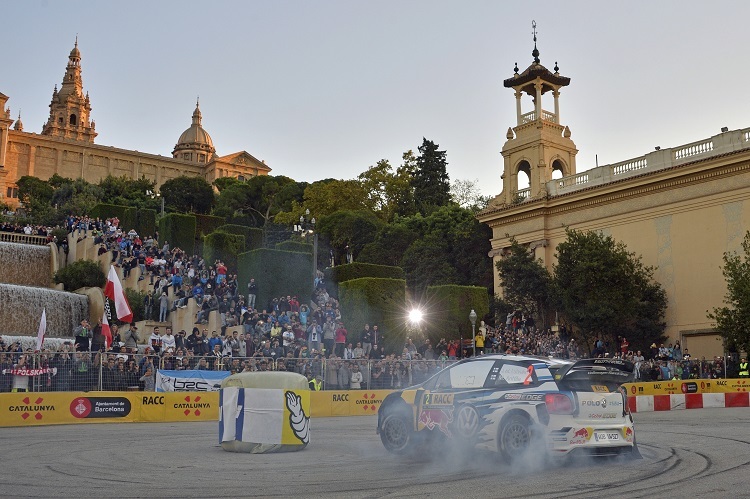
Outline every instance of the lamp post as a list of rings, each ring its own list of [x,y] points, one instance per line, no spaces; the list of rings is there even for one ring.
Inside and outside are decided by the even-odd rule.
[[[309,234],[313,236],[313,259],[312,272],[313,284],[317,276],[317,263],[318,241],[318,234],[314,231],[316,221],[314,217],[310,218],[310,210],[306,208],[305,214],[300,216],[298,225],[294,224],[294,231],[300,233],[301,237],[305,237]]]
[[[469,319],[471,323],[472,327],[472,333],[473,353],[474,358],[476,355],[475,326],[477,318],[477,315],[473,308],[469,315]]]

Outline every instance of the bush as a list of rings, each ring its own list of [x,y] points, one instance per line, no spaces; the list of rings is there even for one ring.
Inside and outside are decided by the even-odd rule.
[[[426,311],[428,336],[433,340],[433,344],[441,338],[451,339],[466,338],[472,338],[472,327],[468,317],[472,308],[477,314],[476,328],[478,329],[480,323],[490,311],[488,290],[484,287],[451,285],[442,285],[440,286],[429,286],[426,291],[426,301],[431,309]]]
[[[373,278],[398,279],[405,279],[405,273],[403,269],[399,267],[356,262],[353,263],[326,268],[324,272],[328,292],[334,296],[338,296],[339,284],[350,280],[368,277]]]
[[[65,228],[57,227],[52,231],[52,235],[57,245],[60,246],[63,242],[63,241],[67,240],[68,232]]]
[[[262,248],[239,254],[238,259],[239,292],[246,293],[248,283],[250,278],[254,278],[258,286],[257,303],[255,308],[264,309],[271,298],[283,295],[297,295],[300,302],[309,303],[313,291],[312,262],[312,256],[308,253],[302,253]]]
[[[142,239],[150,235],[154,235],[156,232],[156,211],[151,209],[139,209],[137,213],[137,221],[135,229]]]
[[[245,250],[248,251],[263,247],[263,230],[258,228],[250,227],[234,224],[225,224],[216,229],[217,232],[224,232],[230,234],[242,235],[245,239]]]
[[[202,240],[206,236],[216,231],[221,226],[226,224],[225,218],[209,215],[197,214],[193,214],[196,220],[195,240]]]
[[[93,208],[90,216],[93,218],[101,218],[102,220],[115,217],[119,219],[121,228],[126,232],[135,227],[137,222],[137,209],[128,206],[103,203],[99,203]]]
[[[125,288],[124,291],[133,314],[133,321],[150,320],[152,317],[145,317],[145,311],[144,300],[146,293],[142,291],[134,290],[135,289]],[[114,306],[110,302],[111,310],[115,310]],[[153,308],[158,309],[158,306]]]
[[[283,241],[275,245],[276,249],[280,250],[307,253],[313,254],[313,246],[312,244],[295,241]]]
[[[179,247],[189,255],[193,255],[195,246],[196,216],[172,213],[162,217],[159,221],[159,226],[160,244],[164,244],[164,241],[168,241],[171,248]]]
[[[237,259],[239,254],[244,252],[245,248],[245,239],[242,235],[230,234],[222,232],[215,232],[204,237],[203,242],[203,256],[208,265],[212,265],[215,260],[221,260],[225,263],[227,267],[233,271],[237,268]]]
[[[405,342],[406,324],[406,281],[402,279],[370,278],[362,278],[342,282],[339,287],[340,293],[340,306],[345,325],[350,334],[359,334],[363,329],[365,323],[372,325],[377,324],[384,339],[384,343],[387,352],[401,353]]]
[[[91,260],[79,260],[72,263],[55,273],[54,280],[57,284],[62,283],[66,291],[74,291],[80,288],[87,287],[104,287],[106,280],[105,274],[101,269],[99,263]]]

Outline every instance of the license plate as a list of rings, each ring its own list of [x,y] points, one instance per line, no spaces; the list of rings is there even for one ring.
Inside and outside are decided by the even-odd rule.
[[[604,442],[619,441],[620,437],[619,433],[615,432],[607,432],[602,431],[598,432],[594,432],[594,440],[597,442]]]

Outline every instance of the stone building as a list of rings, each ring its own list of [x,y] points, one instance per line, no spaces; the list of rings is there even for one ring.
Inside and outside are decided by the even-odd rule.
[[[576,152],[569,127],[562,125],[559,102],[560,90],[571,82],[560,74],[556,62],[553,73],[542,66],[535,43],[532,64],[521,73],[516,66],[512,77],[504,81],[504,87],[514,89],[517,106],[517,124],[508,130],[503,148],[502,191],[477,218],[493,229],[491,258],[496,262],[503,258],[512,237],[529,248],[551,271],[558,244],[566,239],[565,229],[599,231],[625,243],[630,251],[642,256],[644,265],[656,266],[655,278],[668,295],[667,332],[671,342],[678,341],[695,356],[723,355],[723,345],[706,312],[722,305],[727,286],[720,268],[724,252],[740,250],[743,236],[750,228],[750,128],[730,131],[725,128],[712,137],[671,148],[659,148],[642,156],[577,173]],[[521,100],[525,95],[532,96],[533,110],[522,114]],[[551,95],[554,99],[553,112],[542,109],[542,99]],[[518,174],[523,171],[529,177],[529,187],[519,188]],[[503,293],[495,271],[495,292]]]
[[[136,178],[145,177],[156,182],[157,187],[167,180],[183,175],[198,176],[211,183],[217,178],[228,176],[243,179],[259,175],[268,175],[271,169],[262,161],[245,151],[222,156],[217,155],[211,137],[202,126],[202,116],[197,102],[192,117],[192,124],[179,137],[170,157],[96,144],[96,125],[91,116],[92,108],[88,93],[83,91],[81,55],[77,41],[70,53],[60,90],[55,84],[50,104],[50,115],[40,134],[25,131],[19,114],[15,124],[7,104],[9,97],[0,93],[0,202],[13,206],[18,205],[17,179],[27,174],[45,180],[55,174],[71,178],[82,178],[95,184],[108,175]]]

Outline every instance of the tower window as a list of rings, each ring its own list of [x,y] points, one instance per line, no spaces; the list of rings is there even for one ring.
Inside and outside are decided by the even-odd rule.
[[[183,153],[183,159],[186,160],[191,160],[191,153]]]
[[[61,127],[64,123],[64,121],[62,116],[61,115],[58,119],[58,123]]]
[[[69,121],[71,126],[76,126],[77,124],[77,117],[75,114],[71,114],[70,117]]]
[[[199,154],[198,157],[198,161],[203,163],[204,161],[205,163],[205,154]]]

